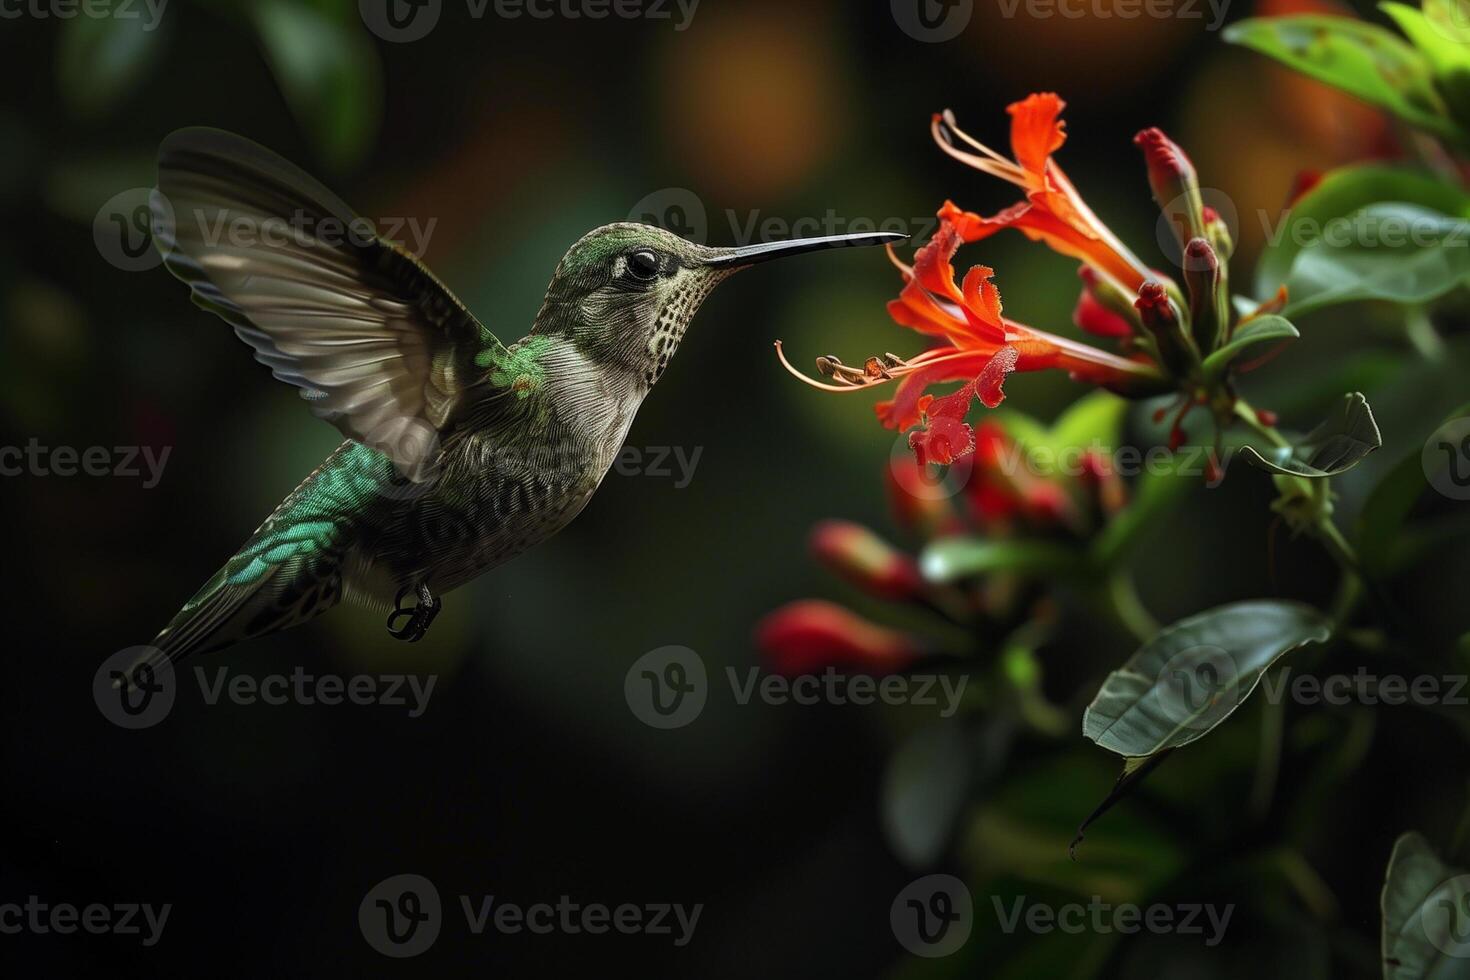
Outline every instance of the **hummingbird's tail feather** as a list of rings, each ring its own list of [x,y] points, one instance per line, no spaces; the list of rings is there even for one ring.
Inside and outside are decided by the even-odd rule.
[[[273,633],[304,622],[326,611],[343,598],[345,565],[352,532],[353,515],[363,516],[362,500],[374,468],[363,464],[376,459],[376,470],[392,469],[386,459],[369,448],[348,440],[291,494],[232,558],[212,576],[156,636],[147,655],[134,664],[117,684],[133,685],[145,665],[155,672],[194,654],[214,651],[244,640]]]
[[[193,654],[212,652],[252,638],[277,632],[307,621],[335,605],[342,596],[342,581],[337,557],[330,552],[298,553],[282,561],[271,562],[267,556],[293,548],[292,543],[262,543],[257,536],[199,590],[155,637],[147,654],[134,663],[119,684],[133,685],[144,665],[155,673]]]

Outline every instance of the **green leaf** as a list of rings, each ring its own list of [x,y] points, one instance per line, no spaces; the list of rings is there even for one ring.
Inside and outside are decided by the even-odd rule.
[[[1401,3],[1383,3],[1379,6],[1399,27],[1425,57],[1434,73],[1436,86],[1448,108],[1449,115],[1463,126],[1470,113],[1470,26],[1463,0],[1424,0],[1422,11]]]
[[[1325,478],[1337,475],[1351,468],[1382,445],[1382,438],[1370,407],[1361,393],[1354,392],[1344,396],[1335,413],[1294,446],[1259,449],[1249,445],[1241,447],[1240,452],[1251,465],[1277,474],[1314,478]]]
[[[96,116],[118,105],[131,95],[161,55],[167,33],[161,16],[155,18],[140,3],[132,16],[80,16],[61,22],[57,62],[58,82],[63,99],[78,116]]]
[[[899,857],[910,867],[926,867],[940,858],[948,844],[971,787],[973,762],[963,726],[948,721],[921,729],[903,743],[890,759],[885,775],[882,797],[882,818],[888,839]]]
[[[1298,199],[1280,225],[1268,230],[1268,243],[1258,263],[1255,278],[1255,292],[1264,300],[1274,296],[1278,287],[1287,281],[1295,257],[1304,246],[1321,238],[1329,223],[1349,216],[1376,203],[1391,201],[1415,204],[1449,215],[1470,217],[1470,194],[1433,175],[1401,167],[1364,164],[1344,167],[1331,171],[1313,188]],[[1248,301],[1245,312],[1255,309],[1256,301]]]
[[[1425,470],[1424,452],[1417,449],[1402,458],[1376,485],[1364,503],[1359,516],[1357,541],[1359,558],[1365,570],[1379,578],[1391,575],[1406,564],[1405,560],[1410,554],[1410,537],[1404,533],[1405,524],[1417,501],[1431,486]],[[1470,402],[1449,413],[1444,422],[1470,416]]]
[[[1011,572],[1040,575],[1082,575],[1086,569],[1084,556],[1074,549],[1053,542],[1041,541],[991,540],[976,538],[953,537],[936,541],[923,550],[920,560],[921,573],[931,582],[946,583],[996,572]]]
[[[1110,392],[1099,390],[1074,401],[1053,424],[1046,441],[1056,453],[1082,451],[1096,444],[1106,452],[1116,449],[1129,406],[1128,401]]]
[[[1425,57],[1387,29],[1352,18],[1311,14],[1242,20],[1228,27],[1223,36],[1228,42],[1241,44],[1275,59],[1296,70],[1389,111],[1412,124],[1449,139],[1459,139],[1459,130],[1446,116],[1442,102],[1434,89],[1432,72]]]
[[[341,170],[361,159],[376,132],[381,98],[380,75],[377,53],[361,31],[334,19],[316,9],[279,0],[269,0],[252,8],[252,15],[272,70],[290,106],[327,166]]]
[[[1424,11],[1405,4],[1393,2],[1379,3],[1379,9],[1389,16],[1426,60],[1435,76],[1444,76],[1470,66],[1470,53],[1464,45],[1468,39],[1464,27],[1453,22],[1461,17],[1447,10],[1459,0],[1452,0],[1447,4],[1435,4],[1433,0],[1427,0]],[[1429,17],[1430,10],[1434,10],[1436,19]]]
[[[1301,249],[1294,257],[1287,279],[1289,302],[1282,315],[1294,317],[1328,306],[1355,301],[1378,300],[1403,304],[1423,304],[1440,297],[1470,279],[1470,219],[1455,217],[1416,205],[1394,202],[1371,205],[1324,228],[1324,236]]]
[[[1324,642],[1331,634],[1331,619],[1311,607],[1293,602],[1260,600],[1235,603],[1217,608],[1167,627],[1109,676],[1083,716],[1084,735],[1105,749],[1135,760],[1191,743],[1206,734],[1231,714],[1256,687],[1264,671],[1282,655],[1309,642]],[[1140,761],[1125,766],[1125,775],[1139,770]]]
[[[1408,832],[1399,837],[1389,861],[1381,899],[1382,921],[1382,950],[1385,980],[1465,980],[1470,974],[1470,875],[1444,864],[1419,832]]]
[[[1230,341],[1209,355],[1202,364],[1206,375],[1215,376],[1223,373],[1235,357],[1250,347],[1261,343],[1294,339],[1301,335],[1296,327],[1282,316],[1265,315],[1249,321],[1234,333]]]

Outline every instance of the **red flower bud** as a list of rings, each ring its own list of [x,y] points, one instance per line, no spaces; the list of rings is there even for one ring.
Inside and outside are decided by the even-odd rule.
[[[811,533],[810,546],[812,553],[819,562],[846,580],[867,592],[889,600],[909,600],[921,595],[925,588],[916,563],[911,557],[897,550],[866,527],[846,521],[830,520],[818,524]]]
[[[1108,337],[1121,338],[1132,336],[1134,327],[1128,320],[1104,306],[1089,289],[1083,288],[1073,314],[1073,321],[1080,328],[1095,335]]]
[[[1194,166],[1182,149],[1157,128],[1150,128],[1137,133],[1134,141],[1144,152],[1150,184],[1156,201],[1175,230],[1181,245],[1191,238],[1204,236],[1205,230],[1202,199]]]
[[[1135,304],[1145,328],[1155,341],[1163,364],[1174,377],[1181,377],[1187,374],[1195,359],[1192,348],[1192,343],[1184,333],[1177,311],[1166,289],[1160,282],[1150,280],[1142,285]]]
[[[1189,295],[1192,333],[1197,348],[1203,355],[1212,352],[1219,343],[1225,322],[1222,318],[1227,314],[1228,297],[1224,294],[1221,265],[1210,243],[1205,238],[1193,238],[1185,248],[1184,276]]]
[[[863,673],[888,674],[906,669],[922,654],[919,644],[909,636],[874,624],[835,604],[818,600],[803,600],[788,604],[765,617],[757,627],[756,642],[772,671],[788,677],[819,672],[829,667]]]
[[[1202,210],[1206,235],[1220,261],[1227,262],[1233,254],[1234,244],[1233,237],[1228,227],[1223,219],[1215,209],[1207,205]]]

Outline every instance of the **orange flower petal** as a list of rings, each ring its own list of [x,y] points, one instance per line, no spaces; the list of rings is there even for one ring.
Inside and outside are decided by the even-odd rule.
[[[1005,342],[1005,333],[1001,300],[998,290],[991,281],[995,271],[987,266],[974,266],[967,274],[963,282],[964,308],[971,326],[982,336],[998,342]]]
[[[948,381],[972,378],[984,367],[990,356],[988,352],[975,352],[973,356],[940,359],[938,363],[920,368],[904,377],[899,383],[891,400],[876,403],[874,407],[880,422],[886,427],[900,431],[907,430],[918,423],[923,409],[919,406],[928,387]]]
[[[1043,177],[1049,157],[1065,143],[1065,123],[1059,118],[1066,103],[1054,93],[1036,93],[1007,107],[1012,118],[1011,131],[1012,147],[1016,160],[1026,171],[1037,176],[1039,182]]]
[[[1008,345],[999,349],[975,380],[975,393],[988,408],[996,408],[1004,400],[1003,384],[1007,376],[1017,369],[1020,354],[1016,347]]]

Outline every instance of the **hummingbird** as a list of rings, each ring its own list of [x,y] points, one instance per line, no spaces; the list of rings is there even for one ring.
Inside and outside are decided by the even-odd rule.
[[[298,387],[311,412],[339,429],[345,439],[266,519],[158,634],[127,676],[301,624],[346,599],[388,612],[386,629],[400,641],[420,641],[443,606],[440,597],[560,531],[585,507],[616,458],[639,408],[668,366],[694,315],[716,284],[759,261],[838,247],[883,244],[908,237],[897,233],[850,234],[722,248],[699,245],[652,225],[624,221],[593,229],[572,245],[556,267],[529,334],[506,346],[412,253],[388,240],[309,174],[258,144],[223,130],[190,127],[165,137],[158,154],[158,182],[150,196],[153,238],[169,271],[189,286],[195,304],[225,320],[277,378]]]

